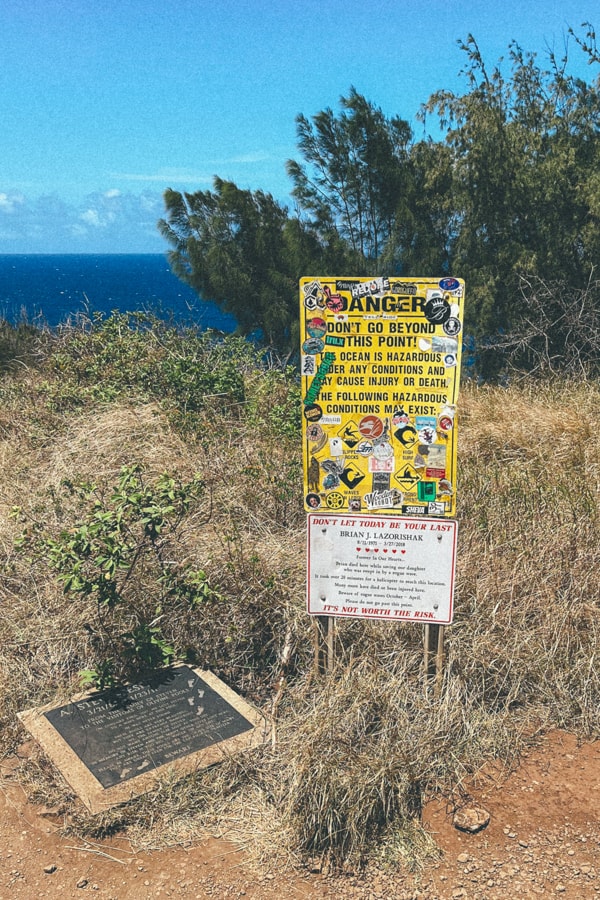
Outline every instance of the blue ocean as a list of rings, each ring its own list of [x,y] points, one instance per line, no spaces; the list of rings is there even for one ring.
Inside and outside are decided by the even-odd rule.
[[[143,311],[183,325],[195,324],[202,329],[211,328],[229,332],[235,329],[235,319],[219,310],[213,303],[204,301],[188,286],[179,280],[171,271],[166,256],[161,254],[111,255],[74,254],[64,255],[20,255],[0,255],[0,316],[13,324],[24,319],[33,323],[54,327],[71,319],[78,313]]]

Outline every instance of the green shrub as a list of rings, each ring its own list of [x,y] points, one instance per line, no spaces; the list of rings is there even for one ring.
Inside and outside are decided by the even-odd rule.
[[[178,329],[144,313],[115,313],[105,319],[96,314],[91,320],[63,330],[58,336],[47,363],[48,371],[59,378],[52,387],[61,397],[70,388],[82,396],[109,402],[119,396],[129,396],[133,393],[145,399],[158,399],[180,415],[197,412],[217,400],[224,408],[244,401],[244,382],[242,370],[253,354],[248,344],[233,336],[223,336],[215,332],[201,332],[194,328]]]
[[[203,497],[204,485],[199,477],[182,485],[165,473],[150,484],[139,465],[122,467],[118,482],[108,495],[93,484],[65,484],[66,489],[73,494],[81,511],[78,521],[55,537],[36,529],[25,531],[16,545],[31,554],[34,560],[42,559],[56,573],[66,595],[93,601],[97,610],[96,624],[87,628],[94,634],[96,647],[101,655],[95,667],[82,672],[83,681],[104,688],[120,679],[169,664],[177,653],[163,634],[162,622],[181,609],[193,610],[206,601],[218,599],[203,571],[183,564],[181,539],[184,522]]]

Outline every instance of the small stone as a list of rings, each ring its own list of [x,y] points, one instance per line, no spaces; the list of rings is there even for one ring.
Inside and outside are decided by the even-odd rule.
[[[561,884],[557,884],[555,888],[555,891],[559,893],[565,892],[566,890],[565,886]]]
[[[518,842],[520,846],[524,848],[528,848],[528,842],[522,839]]]
[[[469,854],[465,852],[462,853],[458,855],[457,860],[459,863],[463,864],[469,861]]]
[[[57,869],[57,867],[55,864],[51,864],[44,867],[44,871],[46,874],[50,874],[54,873]]]
[[[80,889],[82,889],[86,887],[88,883],[88,879],[82,878],[77,882],[76,887]]]
[[[480,807],[465,807],[454,814],[453,821],[454,827],[462,831],[473,834],[479,832],[489,824],[491,816],[486,810]]]

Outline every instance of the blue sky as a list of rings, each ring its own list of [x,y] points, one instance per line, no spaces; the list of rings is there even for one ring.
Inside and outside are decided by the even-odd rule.
[[[2,0],[0,7],[0,95],[2,150],[0,156],[0,252],[162,252],[166,247],[155,226],[163,212],[162,193],[167,187],[183,190],[209,189],[215,174],[235,181],[240,187],[267,190],[282,202],[289,202],[290,183],[285,173],[285,160],[297,157],[295,119],[298,112],[310,116],[329,106],[337,110],[339,97],[353,86],[387,113],[409,119],[419,136],[424,128],[414,120],[420,106],[439,88],[463,91],[467,86],[458,74],[465,60],[457,42],[473,33],[489,66],[497,62],[513,39],[543,59],[548,46],[563,55],[569,25],[576,29],[586,20],[600,27],[597,0],[420,0],[111,0]],[[584,78],[596,73],[584,67],[573,41],[570,46]]]

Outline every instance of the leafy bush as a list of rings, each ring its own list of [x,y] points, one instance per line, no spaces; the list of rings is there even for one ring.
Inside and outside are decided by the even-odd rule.
[[[94,601],[97,612],[97,627],[87,626],[101,655],[95,668],[82,672],[83,681],[104,688],[123,678],[170,663],[177,651],[164,637],[161,623],[181,607],[192,611],[201,604],[218,598],[203,571],[184,565],[181,558],[181,531],[186,518],[203,497],[204,485],[198,477],[186,484],[179,484],[166,473],[151,484],[146,481],[140,465],[122,467],[118,482],[108,495],[93,484],[65,484],[66,489],[74,495],[82,512],[78,522],[55,537],[35,529],[25,532],[18,542],[19,548],[28,551],[34,559],[41,557],[57,575],[65,594]]]
[[[201,332],[194,328],[178,329],[144,313],[114,313],[104,320],[99,314],[75,327],[66,327],[58,336],[47,363],[48,373],[61,378],[49,387],[58,401],[72,395],[74,405],[86,398],[109,401],[119,396],[135,394],[145,398],[157,398],[181,417],[198,411],[215,402],[224,408],[244,401],[243,367],[253,356],[252,348],[236,336],[223,336],[215,332]]]

